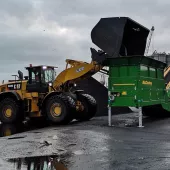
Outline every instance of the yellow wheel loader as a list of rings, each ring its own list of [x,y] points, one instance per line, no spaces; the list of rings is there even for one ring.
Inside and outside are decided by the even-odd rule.
[[[97,105],[96,100],[92,96],[88,94],[84,94],[83,90],[73,90],[76,82],[82,79],[87,78],[93,75],[102,69],[102,66],[98,65],[95,61],[88,63],[80,61],[70,60],[66,59],[66,69],[60,73],[56,78],[55,75],[55,67],[51,66],[31,66],[25,68],[28,70],[28,76],[23,76],[22,72],[18,70],[18,78],[15,80],[10,80],[6,83],[3,83],[0,87],[0,121],[3,123],[18,123],[22,121],[26,118],[45,118],[53,123],[60,124],[67,124],[74,119],[85,121],[91,119],[95,114],[97,110]]]

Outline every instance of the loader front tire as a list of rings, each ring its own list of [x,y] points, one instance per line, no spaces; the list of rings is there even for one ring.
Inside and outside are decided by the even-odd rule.
[[[83,106],[84,109],[81,111],[77,111],[75,117],[77,120],[82,121],[87,121],[94,117],[97,111],[97,103],[94,97],[88,94],[77,94],[77,100],[80,101]]]
[[[15,100],[11,98],[6,98],[1,101],[0,102],[0,121],[3,123],[14,123],[22,121],[20,115],[20,107],[16,100]]]
[[[67,124],[71,122],[73,118],[73,108],[75,108],[75,104],[74,100],[72,100],[67,96],[63,94],[59,94],[61,95],[55,95],[49,98],[46,103],[46,115],[48,120],[54,124]]]

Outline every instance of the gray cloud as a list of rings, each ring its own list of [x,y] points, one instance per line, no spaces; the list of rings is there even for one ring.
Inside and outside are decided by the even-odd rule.
[[[156,28],[155,33],[155,39],[154,48],[161,50],[168,50],[169,45],[164,38],[162,38],[162,35],[166,34],[167,37],[169,30],[169,14],[170,16],[169,8],[170,2],[166,0],[142,0],[138,1],[134,0],[106,0],[108,1],[102,0],[98,1],[98,0],[89,1],[85,0],[80,0],[82,1],[77,0],[72,3],[72,1],[62,1],[64,0],[55,1],[51,0],[47,1],[43,0],[41,4],[41,8],[44,12],[44,17],[48,20],[57,22],[61,25],[70,28],[72,28],[80,32],[86,36],[90,39],[90,32],[93,27],[98,21],[101,17],[128,16],[144,25],[150,29],[153,24]],[[164,43],[161,42],[160,39],[164,39]]]
[[[74,2],[69,0],[26,0],[28,1],[20,0],[8,0],[0,2],[0,50],[1,60],[0,65],[1,79],[7,80],[10,75],[14,73],[19,69],[24,70],[24,67],[31,63],[35,65],[44,64],[59,66],[59,72],[65,68],[65,59],[68,58],[86,61],[90,61],[90,47],[95,45],[91,43],[90,34],[91,30],[101,17],[127,16],[149,28],[153,25],[155,26],[154,41],[154,49],[151,45],[151,50],[157,49],[159,51],[165,51],[170,52],[169,47],[169,21],[169,15],[170,17],[169,6],[170,2],[165,0],[142,0],[138,1],[134,0],[92,0],[94,1],[86,0],[74,0]]]
[[[2,15],[8,14],[12,16],[15,16],[21,18],[25,18],[29,17],[29,15],[33,10],[32,11],[33,7],[33,1],[29,1],[15,0],[4,0],[6,1],[1,1],[0,10]]]

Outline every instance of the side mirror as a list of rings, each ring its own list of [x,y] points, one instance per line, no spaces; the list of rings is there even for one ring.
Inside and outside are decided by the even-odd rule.
[[[22,80],[23,80],[23,74],[19,69],[18,71],[19,79]]]

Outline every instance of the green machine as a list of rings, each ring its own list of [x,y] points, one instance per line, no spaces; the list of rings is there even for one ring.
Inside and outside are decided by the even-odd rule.
[[[109,68],[108,75],[109,75],[108,82],[108,108],[109,124],[111,127],[111,107],[122,106],[135,107],[139,109],[139,127],[143,127],[142,122],[142,114],[149,115],[162,115],[166,113],[170,113],[170,109],[169,100],[170,95],[168,89],[166,89],[166,83],[164,77],[164,71],[167,66],[166,64],[160,61],[144,56],[145,49],[147,40],[150,30],[141,25],[133,20],[127,17],[116,17],[112,18],[101,18],[99,22],[95,26],[92,30],[91,34],[92,42],[102,50],[97,51],[93,48],[91,48],[92,56],[98,63]]]

